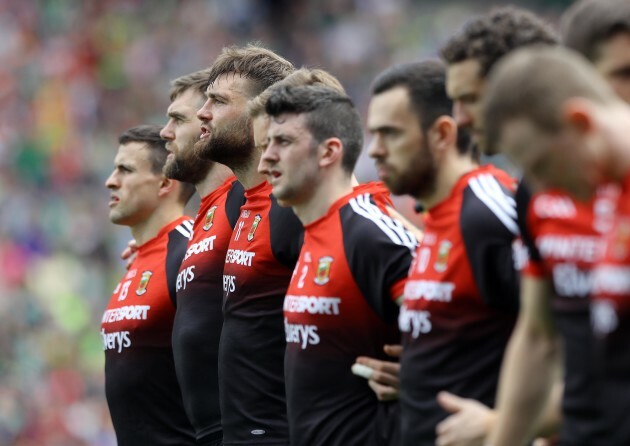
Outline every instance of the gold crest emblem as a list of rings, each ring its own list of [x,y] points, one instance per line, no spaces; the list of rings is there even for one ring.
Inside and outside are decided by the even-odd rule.
[[[330,280],[330,271],[331,265],[334,259],[330,256],[320,257],[318,262],[317,271],[314,281],[317,285],[323,285],[327,284]]]
[[[151,271],[144,271],[142,274],[141,279],[136,290],[136,295],[140,296],[146,293],[148,284],[150,279],[153,274]]]
[[[203,231],[207,231],[212,228],[213,224],[214,216],[215,212],[218,207],[219,206],[212,206],[208,211],[205,218],[205,223],[203,227]]]
[[[438,248],[437,258],[434,264],[434,269],[438,272],[443,272],[447,270],[448,262],[450,251],[453,245],[449,240],[443,240],[440,244]]]
[[[254,220],[247,236],[247,240],[250,242],[253,240],[255,233],[262,218],[260,214],[256,214],[254,218]]]

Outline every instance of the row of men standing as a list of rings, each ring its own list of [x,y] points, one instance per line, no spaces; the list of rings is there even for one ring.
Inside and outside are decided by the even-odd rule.
[[[272,445],[467,444],[482,441],[492,429],[494,444],[519,444],[529,438],[548,387],[556,381],[554,395],[560,395],[562,384],[545,360],[556,356],[554,325],[564,342],[565,376],[561,438],[564,444],[596,444],[610,431],[594,399],[593,363],[584,352],[589,346],[588,290],[567,286],[559,270],[588,271],[598,258],[574,260],[572,251],[552,248],[568,232],[599,243],[599,234],[611,220],[615,197],[602,193],[596,223],[593,205],[582,205],[567,195],[536,191],[535,195],[494,166],[479,167],[476,150],[493,147],[485,142],[480,105],[487,74],[502,55],[522,46],[557,43],[553,31],[530,13],[509,7],[471,20],[441,51],[447,66],[435,60],[401,65],[386,70],[374,80],[367,124],[372,139],[368,147],[381,179],[394,194],[411,194],[428,210],[419,246],[413,228],[399,220],[382,183],[357,184],[352,173],[363,144],[360,116],[336,79],[322,70],[297,70],[280,56],[259,47],[226,48],[210,68],[174,80],[166,127],[142,126],[124,132],[107,187],[111,190],[110,217],[114,223],[130,226],[138,247],[137,256],[114,292],[103,318],[101,331],[106,352],[106,392],[119,445],[262,444]],[[522,311],[502,380],[499,423],[493,410],[503,357],[518,312],[519,280],[512,257],[520,222],[522,238],[532,254],[521,284]],[[194,222],[183,216],[183,208],[193,192],[191,183],[203,199]],[[598,5],[585,0],[568,15],[574,27]],[[541,369],[530,392],[522,373],[533,366]],[[545,334],[535,350],[521,340],[533,332]],[[552,397],[547,421],[555,427],[559,401]],[[386,354],[397,355],[401,333],[403,348],[399,364]],[[547,317],[553,295],[555,317]],[[623,7],[606,1],[603,9]],[[579,209],[565,215],[556,209]]]

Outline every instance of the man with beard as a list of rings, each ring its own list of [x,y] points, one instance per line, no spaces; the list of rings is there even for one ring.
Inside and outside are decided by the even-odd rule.
[[[102,319],[101,330],[105,353],[105,384],[107,400],[119,446],[156,445],[170,445],[195,446],[195,437],[193,429],[186,415],[176,375],[171,344],[171,330],[175,313],[175,283],[179,266],[184,255],[192,223],[183,213],[184,207],[195,191],[191,185],[166,178],[162,172],[167,153],[157,126],[138,126],[124,132],[119,139],[119,149],[114,161],[115,167],[105,184],[111,193],[109,217],[114,224],[129,226],[139,247],[136,256],[127,272],[114,291]]]
[[[195,113],[203,105],[210,72],[206,69],[173,80],[170,96],[171,103],[167,111],[168,119],[160,134],[166,142],[166,148],[169,152],[164,169],[165,177],[193,183],[201,198],[200,206],[192,228],[192,235],[178,273],[176,282],[177,308],[173,325],[172,343],[176,369],[186,412],[195,430],[198,445],[221,445],[222,437],[218,382],[218,350],[223,318],[222,312],[223,292],[223,267],[230,237],[244,199],[242,187],[227,167],[211,161],[200,160],[196,155],[193,148],[200,135],[201,123]]]
[[[300,222],[290,209],[279,207],[264,176],[257,171],[261,152],[255,149],[247,107],[248,101],[293,71],[293,65],[271,51],[251,46],[225,48],[210,69],[209,82],[206,92],[207,100],[197,114],[202,124],[200,141],[194,146],[201,159],[222,163],[230,168],[244,187],[246,198],[230,240],[223,272],[224,320],[219,349],[219,386],[225,445],[263,444],[270,445],[285,445],[289,443],[284,378],[284,361],[285,341],[282,308],[284,296],[300,249],[302,229]]]
[[[451,117],[452,103],[446,95],[444,65],[437,60],[395,66],[380,74],[374,82],[368,116],[368,128],[373,137],[368,153],[375,159],[379,176],[395,194],[412,194],[427,210],[425,232],[410,271],[399,319],[403,340],[401,363],[401,378],[402,445],[435,445],[436,427],[448,414],[437,402],[438,393],[444,390],[493,405],[503,352],[512,329],[518,304],[518,279],[512,263],[512,242],[517,229],[513,195],[514,180],[493,166],[479,167],[473,157],[465,134],[458,132],[456,121]]]

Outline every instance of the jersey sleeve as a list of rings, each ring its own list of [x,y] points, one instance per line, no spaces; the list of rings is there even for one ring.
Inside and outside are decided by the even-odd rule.
[[[176,282],[180,267],[185,255],[189,241],[192,235],[193,224],[193,220],[185,220],[169,233],[168,237],[166,259],[166,275],[169,295],[174,307],[176,307]]]
[[[291,208],[282,207],[278,205],[276,199],[272,195],[272,206],[269,213],[270,223],[270,231],[271,247],[274,257],[282,264],[289,268],[293,269],[298,260],[304,237],[304,229],[302,224]]]
[[[542,258],[535,244],[531,229],[531,214],[529,209],[532,201],[532,194],[527,185],[522,180],[516,192],[517,220],[520,233],[520,240],[523,251],[522,259],[523,258],[521,270],[524,274],[536,277],[540,277],[544,275],[542,263]]]
[[[398,312],[398,306],[395,300],[402,295],[404,286],[417,244],[415,236],[404,228],[402,224],[386,215],[368,193],[349,200],[349,204],[342,209],[341,216],[344,249],[350,269],[361,292],[373,309],[387,322],[395,322]]]
[[[235,180],[232,184],[231,188],[228,192],[225,205],[226,213],[227,218],[232,229],[234,229],[240,215],[240,210],[241,206],[245,203],[244,188],[239,181]]]
[[[467,255],[478,290],[487,305],[504,310],[517,311],[519,303],[519,276],[514,264],[513,251],[513,243],[518,234],[516,207],[513,193],[505,187],[492,175],[481,175],[472,179],[464,192],[460,218],[460,225]]]

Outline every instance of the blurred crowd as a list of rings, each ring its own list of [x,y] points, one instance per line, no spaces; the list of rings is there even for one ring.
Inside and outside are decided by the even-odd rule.
[[[376,73],[392,63],[434,56],[440,44],[471,15],[501,2],[482,1],[342,0],[179,0],[85,0],[0,0],[0,445],[107,446],[115,444],[104,397],[102,343],[98,328],[104,307],[124,267],[118,255],[131,235],[126,228],[112,226],[107,217],[107,192],[102,183],[111,170],[118,133],[140,123],[163,123],[168,103],[168,80],[209,65],[223,46],[257,40],[299,65],[319,66],[338,76],[361,110],[365,112],[371,80]],[[571,0],[510,2],[533,9],[553,22]],[[365,156],[359,163],[357,174],[361,181],[373,179],[372,164]],[[409,213],[412,206],[408,200],[397,201],[403,212]]]

